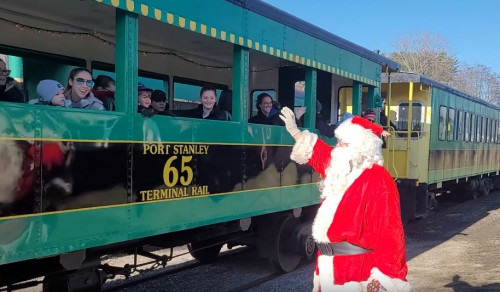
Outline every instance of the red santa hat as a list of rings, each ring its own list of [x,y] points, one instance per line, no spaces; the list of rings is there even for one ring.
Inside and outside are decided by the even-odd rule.
[[[336,138],[347,144],[354,145],[360,147],[366,146],[371,144],[371,142],[375,142],[375,144],[379,144],[378,141],[382,142],[381,141],[380,136],[383,132],[383,128],[379,125],[358,116],[355,116],[346,120],[339,125],[335,131]]]

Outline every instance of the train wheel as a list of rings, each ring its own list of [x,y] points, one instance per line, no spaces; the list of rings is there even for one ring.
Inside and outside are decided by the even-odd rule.
[[[299,219],[295,218],[291,215],[287,215],[279,218],[276,223],[277,223],[272,244],[273,244],[273,253],[271,257],[271,260],[274,266],[279,270],[283,272],[289,272],[295,269],[299,264],[302,256],[294,250],[294,242],[296,241],[295,234],[296,227],[301,223]]]
[[[80,292],[91,291],[101,291],[101,286],[106,280],[106,276],[104,272],[100,270],[96,269],[88,269],[84,270],[80,270],[48,276],[45,277],[43,281],[43,292],[69,292],[76,291]]]
[[[215,243],[208,241],[201,241],[199,242],[192,242],[188,245],[188,249],[192,257],[196,259],[201,263],[205,264],[210,263],[216,260],[218,256],[223,245],[223,243]]]
[[[493,183],[491,179],[489,178],[485,178],[480,180],[478,189],[479,189],[480,194],[484,196],[488,195],[491,189],[493,189]]]

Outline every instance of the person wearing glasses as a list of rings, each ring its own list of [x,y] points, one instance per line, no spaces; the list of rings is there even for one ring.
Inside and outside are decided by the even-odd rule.
[[[95,97],[91,91],[94,85],[90,71],[84,68],[75,68],[70,72],[67,83],[66,88],[65,97],[72,102],[70,107],[75,108],[79,108],[101,110],[105,110],[105,108],[102,101]]]
[[[375,112],[371,109],[367,109],[364,113],[362,117],[363,118],[373,123],[376,123],[376,116]],[[383,130],[381,135],[382,137],[383,145],[382,143],[382,148],[386,148],[386,142],[385,138],[391,135],[388,131],[384,130]]]
[[[10,76],[11,70],[8,70],[5,62],[0,58],[0,101],[14,102],[23,103],[24,101],[24,97],[21,85]]]
[[[262,93],[257,96],[256,106],[258,110],[257,114],[248,120],[249,123],[263,124],[274,125],[279,125],[284,126],[283,121],[279,117],[279,108],[275,107],[273,103],[273,100],[269,94],[265,93]]]

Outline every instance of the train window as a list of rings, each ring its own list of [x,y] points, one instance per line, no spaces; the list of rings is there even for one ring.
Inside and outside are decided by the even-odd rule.
[[[473,114],[471,114],[471,122],[470,137],[470,141],[473,142],[474,142],[475,138],[476,124],[476,116]]]
[[[446,140],[446,130],[447,128],[446,124],[447,118],[447,111],[448,113],[447,107],[443,106],[440,106],[439,117],[439,126],[438,139],[441,140]]]
[[[497,121],[497,132],[496,139],[496,143],[500,143],[500,121]]]
[[[492,137],[493,139],[492,130],[492,124],[493,120],[491,119],[489,119],[487,135],[488,144],[489,143],[493,142],[492,139],[493,141]]]
[[[486,142],[486,138],[487,124],[487,118],[483,118],[482,121],[482,125],[481,140],[482,142]]]
[[[448,112],[447,131],[447,139],[448,141],[452,141],[455,140],[455,128],[454,130],[455,122],[455,109],[449,107]]]
[[[418,102],[412,102],[412,117],[410,125],[410,130],[418,129],[423,130],[424,120],[424,107],[422,103]],[[409,102],[403,102],[398,105],[398,111],[397,118],[396,122],[398,131],[407,131],[408,129]],[[397,135],[401,137],[405,136],[404,132]]]
[[[36,89],[39,82],[44,79],[50,79],[58,81],[62,86],[66,86],[68,77],[71,70],[77,67],[85,67],[85,61],[81,60],[31,51],[20,51],[20,54],[12,54],[0,55],[0,59],[4,60],[8,69],[10,71],[8,76],[11,83],[17,85],[13,87],[16,94],[11,94],[10,99],[5,101],[22,102],[28,102],[33,104],[38,102],[38,96]],[[44,68],[42,71],[40,68]]]
[[[294,107],[299,107],[304,106],[305,88],[305,81],[298,81],[295,83],[294,98]]]
[[[464,111],[458,111],[457,131],[457,136],[456,136],[458,141],[462,141],[464,136]]]
[[[497,121],[493,120],[492,119],[491,138],[491,143],[495,143],[497,142],[496,139],[497,136],[496,135],[497,127],[496,129],[497,123]]]
[[[471,121],[470,116],[472,115],[468,112],[465,112],[465,126],[464,137],[464,141],[469,141],[470,139],[470,126]]]
[[[489,118],[485,118],[486,122],[485,123],[485,133],[484,135],[485,143],[489,143],[490,142],[489,140],[491,128],[489,127],[490,125],[490,120]]]
[[[478,116],[477,119],[477,125],[476,140],[477,142],[481,142],[482,140],[481,141],[482,124],[482,117]]]

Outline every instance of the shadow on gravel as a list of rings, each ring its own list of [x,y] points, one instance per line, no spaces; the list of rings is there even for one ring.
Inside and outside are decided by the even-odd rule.
[[[453,291],[459,292],[480,291],[500,291],[500,283],[496,283],[483,285],[479,286],[473,286],[466,282],[461,280],[459,275],[455,275],[450,283],[446,284],[445,287],[453,288]]]
[[[488,195],[477,199],[461,203],[431,214],[424,218],[404,226],[407,249],[407,259],[408,261],[422,253],[435,247],[446,241],[457,234],[468,236],[463,231],[483,218],[488,217],[490,210],[495,210],[500,208],[500,190],[495,190]]]

